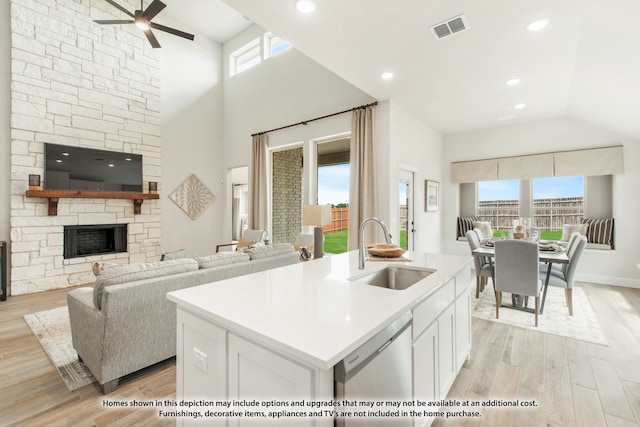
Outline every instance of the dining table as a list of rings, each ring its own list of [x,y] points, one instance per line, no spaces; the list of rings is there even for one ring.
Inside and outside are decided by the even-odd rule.
[[[543,295],[540,310],[540,314],[543,313],[549,281],[553,264],[569,264],[569,258],[564,250],[547,250],[539,249],[539,262],[547,264],[546,276],[543,285]],[[488,257],[491,268],[491,277],[495,288],[495,270],[493,267],[493,259],[495,256],[495,249],[493,244],[484,242],[480,246],[472,251],[472,255],[475,257]]]

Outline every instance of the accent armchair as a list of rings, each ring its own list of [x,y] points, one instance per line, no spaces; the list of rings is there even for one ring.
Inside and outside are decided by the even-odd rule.
[[[225,244],[220,244],[216,246],[216,252],[227,251],[231,251],[239,249],[239,248],[248,247],[258,243],[262,243],[264,239],[265,234],[265,230],[261,230],[247,229],[239,241]]]

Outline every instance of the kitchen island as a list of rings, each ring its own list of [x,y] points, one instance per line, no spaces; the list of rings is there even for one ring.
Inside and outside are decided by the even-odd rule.
[[[471,342],[470,317],[470,257],[406,252],[406,262],[366,262],[364,270],[358,270],[358,252],[354,251],[169,293],[168,298],[177,304],[178,316],[177,371],[177,399],[199,399],[226,402],[260,399],[279,403],[287,401],[326,402],[334,399],[334,366],[340,361],[408,311],[412,312],[412,397],[426,400],[444,398],[470,350]],[[361,277],[390,265],[430,270],[430,274],[407,289],[395,290],[363,284]],[[334,425],[329,416],[293,420],[295,425]],[[240,425],[243,418],[210,418],[211,424]],[[179,423],[189,424],[190,418],[180,418]]]

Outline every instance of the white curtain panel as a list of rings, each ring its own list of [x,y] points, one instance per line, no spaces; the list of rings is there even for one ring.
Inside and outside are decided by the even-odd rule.
[[[260,134],[253,137],[253,153],[251,173],[251,181],[250,194],[251,196],[250,205],[249,229],[267,230],[268,222],[267,185],[268,180],[267,169],[268,134]]]
[[[364,108],[358,109],[353,112],[350,146],[350,182],[349,205],[349,221],[348,244],[349,250],[357,249],[359,244],[359,227],[362,221],[377,214],[376,193],[375,155],[374,144],[374,105]],[[374,225],[367,228],[367,233],[365,238],[367,242],[373,242],[376,237]]]

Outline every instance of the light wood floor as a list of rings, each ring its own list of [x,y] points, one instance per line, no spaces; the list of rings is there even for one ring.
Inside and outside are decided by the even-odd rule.
[[[497,427],[506,426],[550,426],[601,427],[638,426],[640,421],[640,289],[635,289],[587,284],[581,284],[592,306],[609,344],[607,347],[473,318],[473,346],[470,359],[465,363],[447,398],[463,401],[514,400],[533,400],[538,406],[530,409],[505,407],[479,408],[483,416],[473,419],[436,419],[434,427],[472,425]]]
[[[538,406],[532,409],[490,408],[468,408],[481,411],[482,417],[474,419],[436,419],[434,426],[478,425],[495,427],[506,426],[554,426],[597,427],[638,426],[640,419],[640,290],[584,284],[584,288],[609,343],[605,347],[473,318],[473,347],[471,357],[465,364],[448,397],[462,401],[513,400],[534,400]],[[67,290],[57,290],[38,294],[11,297],[0,305],[0,426],[142,426],[173,425],[173,420],[158,420],[152,411],[136,409],[115,409],[103,407],[104,397],[94,384],[73,392],[69,392],[42,348],[22,318],[23,314],[64,306]],[[175,399],[175,362],[169,361],[126,378],[115,392],[108,396],[110,400],[154,400]]]

